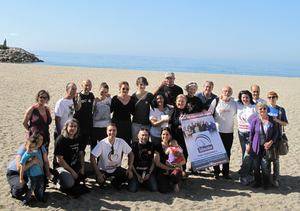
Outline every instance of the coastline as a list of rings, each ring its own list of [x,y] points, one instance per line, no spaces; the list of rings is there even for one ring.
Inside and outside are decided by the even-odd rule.
[[[299,185],[300,179],[299,153],[300,147],[297,143],[300,137],[300,121],[299,117],[300,111],[299,105],[300,83],[299,77],[258,76],[179,72],[175,72],[176,78],[175,83],[182,87],[190,81],[197,81],[200,91],[205,80],[211,80],[215,82],[214,93],[219,94],[221,89],[225,85],[231,85],[234,92],[233,96],[237,97],[238,92],[243,89],[249,89],[252,84],[257,84],[261,86],[261,97],[265,98],[268,91],[273,90],[277,92],[279,96],[278,104],[286,109],[288,119],[290,123],[286,130],[290,146],[289,154],[281,157],[281,179],[282,183],[280,188],[266,191],[261,189],[256,190],[239,184],[237,170],[239,169],[241,152],[236,132],[232,151],[231,169],[233,173],[233,181],[221,180],[217,181],[210,177],[193,176],[182,183],[182,191],[177,194],[164,194],[141,191],[135,194],[129,193],[125,190],[118,192],[110,188],[101,189],[94,186],[91,193],[86,194],[77,199],[71,199],[57,191],[51,183],[48,190],[49,198],[48,203],[29,209],[36,210],[41,208],[46,210],[75,209],[119,209],[126,210],[133,209],[150,210],[159,209],[170,210],[174,209],[191,210],[198,210],[202,209],[209,210],[245,210],[249,209],[264,210],[295,210],[300,208],[300,189]],[[2,93],[0,97],[0,131],[1,139],[0,146],[2,150],[0,157],[1,170],[0,179],[1,190],[0,209],[11,210],[25,209],[15,200],[10,197],[9,188],[5,176],[6,166],[18,148],[19,144],[23,142],[25,132],[22,125],[23,116],[26,110],[34,101],[36,93],[41,89],[45,89],[49,91],[51,98],[49,104],[53,118],[54,103],[64,95],[66,82],[74,81],[79,89],[80,81],[89,78],[93,83],[92,91],[96,96],[99,84],[105,80],[110,87],[111,96],[117,94],[119,81],[126,80],[130,83],[130,95],[135,91],[135,79],[140,76],[145,76],[149,82],[148,90],[152,92],[164,78],[164,72],[154,71],[146,71],[106,68],[68,67],[64,66],[50,66],[42,64],[12,64],[0,63],[0,76],[3,80],[0,86]],[[52,161],[53,145],[53,135],[54,121],[51,125],[51,140],[49,157]]]

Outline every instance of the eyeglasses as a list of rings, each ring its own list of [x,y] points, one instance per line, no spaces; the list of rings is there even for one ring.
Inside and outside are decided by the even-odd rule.
[[[276,99],[276,96],[269,96],[268,99]]]
[[[268,110],[267,109],[266,107],[261,107],[263,108],[259,108],[260,111],[264,110]]]

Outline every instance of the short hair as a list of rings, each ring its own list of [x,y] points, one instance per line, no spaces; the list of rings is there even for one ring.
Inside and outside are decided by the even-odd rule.
[[[214,85],[213,81],[207,81],[209,80],[205,81],[204,85],[207,83],[213,87],[214,87]]]
[[[75,85],[76,89],[77,88],[75,83],[73,82],[68,82],[66,86],[66,91],[68,91],[68,90],[71,86]]]
[[[116,124],[111,122],[107,125],[107,129],[109,127],[113,127],[117,128]]]
[[[142,131],[146,131],[149,135],[149,129],[145,127],[141,127],[139,131],[139,132]]]
[[[277,98],[278,98],[278,94],[274,91],[269,91],[267,94],[267,96],[271,96],[269,95],[274,96]]]
[[[253,100],[252,93],[248,90],[243,90],[239,92],[238,97],[238,102],[241,103],[242,103],[242,99],[241,99],[243,94],[248,95],[250,100],[250,104],[254,105],[255,104]]]
[[[129,88],[129,83],[126,81],[122,81],[120,82],[119,83],[119,87],[120,89],[122,85],[127,85]]]
[[[36,102],[38,102],[38,98],[43,95],[46,95],[47,99],[48,102],[50,100],[50,96],[48,92],[45,90],[41,90],[37,93],[36,98]]]
[[[136,85],[143,84],[147,86],[148,86],[148,82],[146,78],[142,76],[143,77],[138,77],[136,81]]]
[[[33,133],[28,137],[27,136],[26,143],[33,144],[37,144],[39,140],[39,138],[43,135],[39,134],[41,133],[37,131]]]
[[[180,98],[184,98],[186,102],[187,100],[187,99],[185,95],[183,94],[179,94],[178,96],[177,94],[176,101]]]
[[[107,83],[106,82],[102,82],[100,85],[100,90],[102,88],[109,89],[109,87]]]
[[[185,90],[188,91],[189,88],[195,86],[198,90],[198,84],[195,82],[190,82],[185,86]]]
[[[77,131],[75,135],[74,134],[74,138],[77,138],[79,136],[80,130],[79,123],[77,119],[73,118],[68,120],[65,123],[61,132],[62,136],[66,138],[69,138],[69,134],[67,130],[67,128],[70,124],[75,123],[77,126]]]
[[[250,89],[252,90],[253,87],[257,87],[258,89],[259,90],[260,90],[260,86],[256,84],[252,84],[254,85],[251,85]]]
[[[257,108],[262,107],[267,108],[268,107],[267,103],[263,102],[258,102],[256,105]]]

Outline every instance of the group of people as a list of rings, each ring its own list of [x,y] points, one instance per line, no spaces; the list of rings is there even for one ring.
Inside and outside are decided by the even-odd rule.
[[[109,178],[113,187],[119,190],[127,183],[129,192],[137,192],[140,186],[144,186],[151,191],[159,191],[163,193],[174,191],[178,192],[180,181],[191,173],[197,174],[196,170],[187,168],[188,153],[180,120],[184,115],[203,112],[212,114],[228,157],[230,161],[233,139],[235,118],[237,119],[238,135],[242,151],[242,163],[240,171],[242,184],[247,184],[251,182],[248,178],[254,175],[253,187],[261,187],[267,188],[272,184],[278,188],[279,182],[279,155],[274,159],[270,159],[266,156],[271,148],[275,149],[280,139],[283,129],[288,123],[284,108],[277,105],[278,95],[274,90],[267,93],[267,101],[260,98],[260,89],[258,85],[251,86],[250,91],[246,90],[239,91],[238,100],[232,97],[233,91],[230,86],[223,87],[219,97],[212,92],[214,85],[212,81],[205,81],[202,92],[197,93],[198,87],[197,82],[190,82],[185,87],[186,95],[183,94],[183,89],[175,84],[175,73],[165,73],[165,78],[161,84],[153,93],[146,91],[148,81],[144,76],[136,79],[136,91],[133,95],[129,95],[129,83],[125,81],[119,82],[119,93],[113,97],[109,93],[109,85],[103,81],[100,86],[96,97],[92,92],[92,82],[88,80],[81,81],[81,89],[78,93],[76,83],[71,82],[66,85],[65,96],[56,102],[54,111],[55,117],[54,152],[53,169],[49,167],[48,159],[50,138],[49,127],[52,121],[50,109],[47,104],[50,99],[49,93],[44,90],[39,91],[36,97],[36,103],[26,111],[23,124],[28,134],[25,143],[21,145],[14,159],[9,163],[7,171],[7,179],[11,189],[12,196],[22,200],[24,204],[29,204],[33,192],[38,201],[46,201],[45,193],[47,182],[50,178],[58,183],[61,190],[69,190],[84,181],[85,169],[85,154],[87,144],[91,146],[90,162],[95,174],[95,179],[99,185],[104,185]],[[214,166],[214,178],[219,180],[221,172],[224,179],[231,179],[229,162],[221,166]],[[128,155],[128,161],[127,170],[121,166],[124,155]],[[251,166],[244,163],[246,157],[251,160]],[[271,180],[271,166],[273,162],[273,179]]]

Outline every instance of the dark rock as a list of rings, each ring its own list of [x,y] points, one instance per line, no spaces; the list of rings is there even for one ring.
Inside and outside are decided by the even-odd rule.
[[[0,62],[13,63],[25,63],[40,62],[44,62],[38,58],[33,54],[28,52],[21,48],[9,48],[7,49],[0,49]]]

